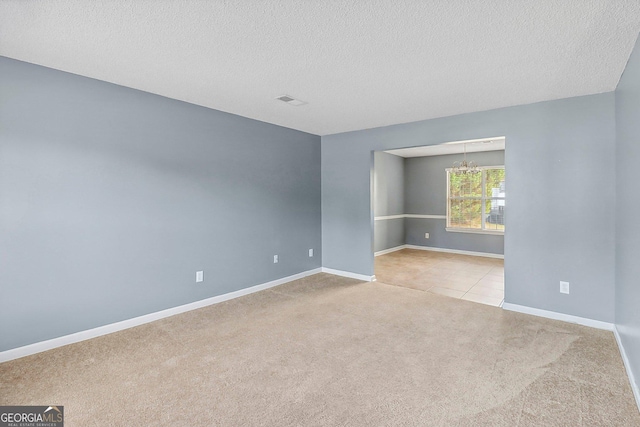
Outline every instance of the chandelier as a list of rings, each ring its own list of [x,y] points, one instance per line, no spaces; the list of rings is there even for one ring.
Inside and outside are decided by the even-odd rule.
[[[464,159],[460,162],[456,161],[453,165],[452,172],[455,174],[476,174],[481,172],[480,167],[473,161],[467,161],[466,156],[466,142],[463,147],[464,147]]]

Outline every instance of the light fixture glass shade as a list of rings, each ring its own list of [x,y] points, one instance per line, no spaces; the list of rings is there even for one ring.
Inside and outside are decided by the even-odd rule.
[[[466,161],[466,144],[464,144],[464,158],[461,162],[456,161],[453,165],[452,172],[455,174],[476,174],[481,172],[481,168],[473,161]]]

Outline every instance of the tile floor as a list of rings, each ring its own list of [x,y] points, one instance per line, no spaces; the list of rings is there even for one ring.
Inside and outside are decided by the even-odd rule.
[[[499,307],[504,300],[504,260],[498,259],[446,253],[411,249],[405,249],[375,257],[375,273],[377,280],[384,283],[416,289]]]

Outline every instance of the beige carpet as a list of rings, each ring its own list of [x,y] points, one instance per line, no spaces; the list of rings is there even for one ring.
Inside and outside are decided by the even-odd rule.
[[[502,309],[381,283],[365,283],[320,273],[283,286],[110,335],[6,363],[0,365],[0,405],[65,405],[66,426],[210,426],[640,426],[639,414],[612,333],[510,312]]]

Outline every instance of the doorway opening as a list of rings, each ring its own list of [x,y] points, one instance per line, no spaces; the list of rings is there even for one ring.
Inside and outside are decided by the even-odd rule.
[[[504,246],[506,193],[505,152],[505,137],[495,137],[472,140],[451,142],[435,145],[375,152],[372,194],[374,221],[374,269],[377,280],[385,283],[501,307],[504,299]]]

